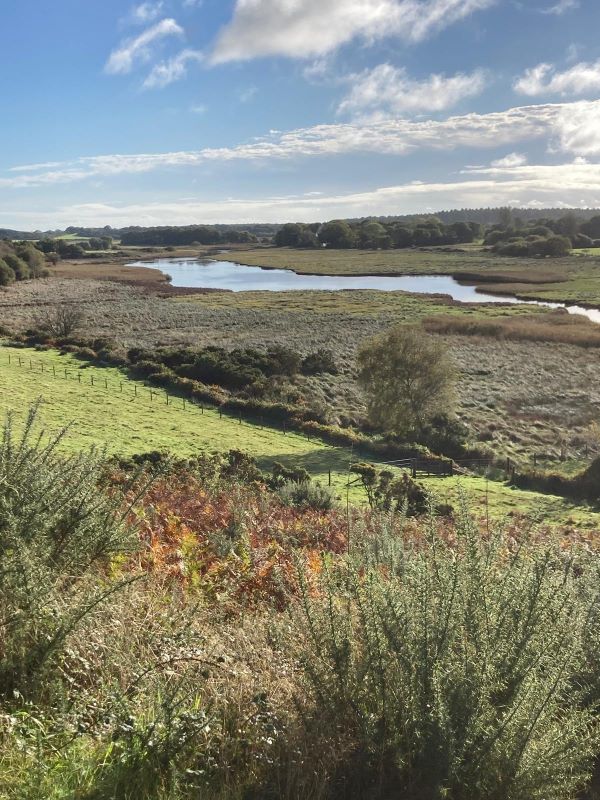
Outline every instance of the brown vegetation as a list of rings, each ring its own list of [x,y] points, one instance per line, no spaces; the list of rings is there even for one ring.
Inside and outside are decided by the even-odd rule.
[[[575,345],[581,347],[600,347],[600,327],[582,315],[572,315],[562,309],[548,314],[536,314],[529,316],[488,318],[442,315],[428,317],[423,320],[422,325],[428,332],[446,335],[480,336],[498,339],[509,339],[519,341],[555,342]]]

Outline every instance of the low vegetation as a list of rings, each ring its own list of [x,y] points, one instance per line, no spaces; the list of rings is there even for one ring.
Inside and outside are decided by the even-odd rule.
[[[88,800],[191,800],[260,797],[287,800],[385,800],[392,791],[410,797],[575,799],[589,784],[600,749],[597,720],[599,603],[596,541],[588,551],[579,550],[567,532],[557,541],[541,530],[532,535],[516,521],[508,530],[480,527],[462,508],[454,521],[421,513],[409,519],[400,512],[321,510],[288,501],[252,480],[251,466],[236,459],[199,461],[194,465],[156,463],[151,471],[128,464],[109,465],[94,453],[66,456],[57,444],[39,442],[32,416],[25,434],[6,424],[0,444],[0,500],[4,510],[3,565],[0,582],[0,796],[29,800],[79,797]]]
[[[582,315],[571,315],[563,309],[550,314],[497,318],[485,318],[438,315],[423,319],[422,324],[427,332],[444,335],[478,336],[501,340],[526,341],[570,344],[586,348],[600,348],[600,326]]]

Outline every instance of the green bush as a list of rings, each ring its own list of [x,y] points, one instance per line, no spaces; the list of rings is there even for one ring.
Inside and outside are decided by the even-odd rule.
[[[324,487],[317,483],[309,481],[286,481],[277,491],[277,495],[283,504],[289,506],[302,509],[311,509],[317,511],[329,511],[337,505],[337,497],[335,491],[329,487]]]
[[[431,527],[428,542],[413,550],[383,530],[337,569],[325,569],[322,592],[305,591],[303,611],[297,617],[296,638],[312,712],[307,711],[300,746],[306,754],[322,753],[327,771],[321,798],[383,800],[388,798],[466,800],[561,800],[573,799],[590,774],[598,744],[598,732],[591,713],[583,707],[579,676],[583,667],[583,645],[590,602],[580,600],[579,571],[557,551],[537,549],[524,543],[507,552],[505,537],[494,535],[486,542],[470,519],[463,518],[457,531],[458,545],[452,546]]]
[[[8,265],[4,259],[0,259],[0,286],[6,286],[11,284],[15,282],[16,277],[13,269]]]
[[[36,408],[29,413],[24,426],[17,426],[12,416],[7,417],[0,439],[0,696],[9,697],[16,691],[25,696],[34,695],[40,690],[51,664],[81,620],[99,604],[105,595],[115,590],[103,587],[101,580],[92,577],[115,556],[131,548],[135,540],[133,530],[122,519],[121,496],[110,497],[100,490],[103,473],[102,459],[93,453],[67,457],[60,454],[59,446],[64,434],[48,439],[36,431]]]

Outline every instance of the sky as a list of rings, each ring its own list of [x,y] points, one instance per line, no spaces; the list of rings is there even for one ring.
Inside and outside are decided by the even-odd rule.
[[[0,226],[28,230],[84,225],[103,226],[310,221],[347,217],[435,212],[443,209],[508,205],[522,207],[600,207],[600,3],[596,0],[142,0],[3,0],[0,84],[3,112],[0,127]]]

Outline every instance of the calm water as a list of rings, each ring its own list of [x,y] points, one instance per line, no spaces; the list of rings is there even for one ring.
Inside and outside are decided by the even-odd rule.
[[[179,287],[222,289],[236,292],[247,291],[275,291],[364,289],[386,291],[402,291],[427,294],[442,294],[451,296],[456,301],[468,303],[490,303],[539,305],[551,308],[566,308],[569,313],[584,315],[600,324],[600,310],[549,302],[524,301],[514,297],[502,297],[477,291],[474,286],[462,285],[450,276],[320,276],[300,275],[289,270],[267,269],[242,265],[227,261],[184,259],[161,259],[153,262],[137,262],[129,265],[156,268],[172,276],[172,286]]]

